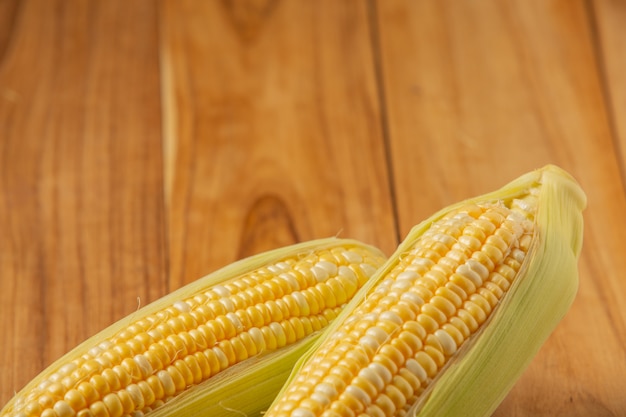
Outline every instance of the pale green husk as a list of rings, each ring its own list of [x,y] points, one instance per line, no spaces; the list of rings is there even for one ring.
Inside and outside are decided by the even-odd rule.
[[[296,343],[268,353],[255,356],[232,367],[189,389],[149,414],[154,417],[175,415],[179,417],[194,416],[228,416],[257,414],[268,406],[282,386],[291,371],[293,365],[320,335],[320,331]],[[63,365],[83,355],[92,347],[113,336],[137,320],[155,313],[171,305],[176,301],[186,299],[217,284],[223,283],[269,264],[294,256],[305,256],[314,251],[339,247],[352,247],[367,248],[373,255],[385,258],[382,252],[376,248],[351,239],[325,238],[301,243],[270,251],[240,260],[191,283],[163,297],[120,320],[86,340],[49,366],[20,391],[0,412],[1,417],[12,410],[16,398],[32,389]]]
[[[451,417],[461,416],[474,417],[491,415],[521,375],[571,305],[578,288],[577,260],[582,246],[583,223],[582,212],[586,204],[586,198],[581,188],[569,174],[556,166],[548,165],[541,169],[527,173],[498,190],[445,208],[413,228],[403,242],[385,264],[359,292],[341,314],[296,365],[289,382],[330,332],[334,331],[343,320],[379,281],[397,264],[398,260],[419,237],[437,220],[467,203],[484,203],[510,200],[522,197],[534,189],[538,192],[539,206],[536,215],[536,233],[530,250],[515,282],[482,329],[457,352],[451,362],[430,386],[423,399],[414,406],[409,415],[422,417],[426,416]]]

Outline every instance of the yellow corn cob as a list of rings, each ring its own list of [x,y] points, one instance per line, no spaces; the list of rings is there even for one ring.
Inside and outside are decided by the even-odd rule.
[[[483,416],[492,413],[569,307],[577,290],[577,259],[582,243],[582,212],[586,197],[568,174],[552,165],[525,175],[496,192],[445,209],[414,228],[396,252],[359,293],[301,361],[265,417],[412,416]]]
[[[337,239],[323,239],[272,251],[237,262],[164,297],[113,325],[89,339],[50,366],[13,398],[0,413],[2,417],[141,416],[146,412],[171,414],[174,408],[178,416],[195,415],[199,406],[211,415],[228,414],[230,408],[237,408],[249,413],[266,408],[287,377],[294,362],[311,344],[322,328],[337,316],[341,309],[384,261],[378,250],[354,241]]]

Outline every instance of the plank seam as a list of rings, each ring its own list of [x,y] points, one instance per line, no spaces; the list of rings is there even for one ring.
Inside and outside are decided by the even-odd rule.
[[[386,100],[384,78],[382,64],[382,51],[380,35],[380,29],[378,23],[378,10],[376,6],[376,0],[368,0],[368,14],[369,32],[373,58],[373,64],[378,101],[379,101],[381,126],[382,132],[389,191],[393,216],[393,224],[396,244],[398,244],[403,240],[400,232],[397,199],[397,195],[395,187],[395,179],[393,167],[393,160],[391,147],[388,108]]]
[[[611,137],[611,141],[616,152],[616,161],[620,174],[622,187],[626,195],[626,167],[623,166],[621,155],[623,155],[623,150],[620,144],[615,112],[612,103],[614,102],[609,85],[608,75],[604,50],[602,46],[602,37],[599,28],[598,18],[593,0],[583,0],[588,22],[590,35],[590,39],[595,59],[595,65],[599,80],[602,96],[606,109],[608,127]]]

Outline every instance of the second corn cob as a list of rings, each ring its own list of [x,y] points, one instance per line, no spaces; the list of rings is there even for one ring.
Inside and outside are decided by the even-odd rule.
[[[525,175],[496,192],[447,208],[414,228],[396,252],[354,299],[302,361],[265,417],[442,416],[487,416],[494,410],[571,304],[577,288],[576,260],[582,245],[582,212],[586,197],[569,175],[553,165]]]
[[[383,262],[383,256],[378,250],[354,241],[338,239],[323,239],[272,251],[237,262],[189,285],[136,312],[89,339],[53,364],[16,395],[0,413],[1,417],[138,417],[158,411],[170,415],[174,408],[178,416],[197,415],[199,406],[206,415],[231,414],[231,407],[249,413],[265,408],[282,384],[294,362],[326,325],[337,316],[343,307]],[[253,385],[255,375],[264,381]]]

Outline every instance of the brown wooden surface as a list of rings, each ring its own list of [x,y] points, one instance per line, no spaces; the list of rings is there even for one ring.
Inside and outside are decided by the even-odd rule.
[[[290,243],[334,235],[359,239],[391,252],[411,226],[443,206],[499,186],[521,173],[551,162],[564,167],[578,179],[588,195],[580,290],[574,306],[494,415],[503,416],[626,416],[626,285],[619,271],[626,271],[626,185],[626,3],[620,0],[451,1],[407,0],[361,1],[195,0],[0,0],[0,405],[44,367],[80,341],[153,299],[243,256]]]

